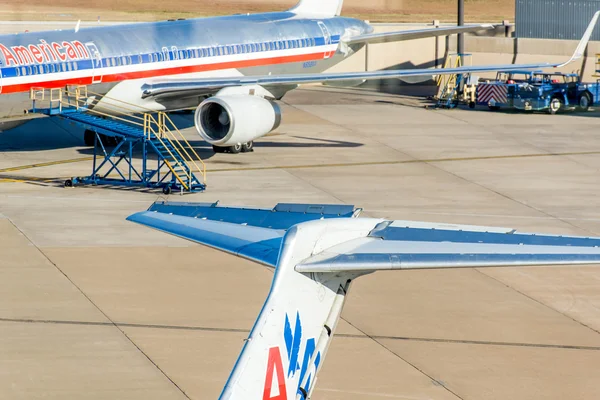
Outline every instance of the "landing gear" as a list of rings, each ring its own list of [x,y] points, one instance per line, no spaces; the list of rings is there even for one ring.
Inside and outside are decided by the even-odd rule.
[[[71,179],[67,179],[64,183],[64,186],[65,188],[69,188],[73,187],[73,181]]]
[[[215,153],[226,153],[236,154],[249,152],[253,152],[254,143],[252,141],[242,144],[236,144],[232,146],[222,147],[214,145],[212,146]]]
[[[242,152],[253,152],[253,140],[242,145]]]
[[[232,146],[230,146],[228,147],[228,151],[233,154],[237,154],[241,152],[242,150],[242,145],[240,144],[236,144]]]

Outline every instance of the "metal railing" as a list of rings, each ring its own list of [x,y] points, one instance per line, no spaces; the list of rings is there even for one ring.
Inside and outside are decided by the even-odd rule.
[[[105,96],[88,90],[87,86],[78,86],[51,89],[41,88],[31,88],[30,97],[33,103],[33,111],[36,111],[37,103],[46,101],[48,92],[49,98],[49,105],[51,109],[56,109],[62,114],[64,107],[75,108],[91,114],[137,126],[143,129],[145,138],[149,140],[155,137],[169,154],[174,163],[183,170],[178,173],[169,160],[164,160],[169,169],[183,187],[188,190],[192,184],[193,172],[197,172],[202,175],[203,184],[206,184],[206,166],[196,151],[165,112],[158,112],[121,100]],[[180,177],[183,172],[187,179],[187,183]],[[187,165],[182,165],[177,156]],[[174,152],[168,146],[165,141],[169,143]],[[102,105],[96,107],[102,101]]]

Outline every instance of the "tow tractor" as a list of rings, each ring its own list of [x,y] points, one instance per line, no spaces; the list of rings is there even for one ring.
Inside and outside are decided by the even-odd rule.
[[[600,98],[600,88],[598,83],[582,83],[578,74],[546,73],[539,71],[513,71],[509,72],[498,72],[495,81],[482,82],[477,85],[476,104],[488,106],[492,110],[497,110],[503,107],[527,111],[545,111],[551,114],[555,114],[559,111],[576,109],[580,111],[587,111],[589,107],[599,102]],[[475,103],[470,103],[472,109]]]

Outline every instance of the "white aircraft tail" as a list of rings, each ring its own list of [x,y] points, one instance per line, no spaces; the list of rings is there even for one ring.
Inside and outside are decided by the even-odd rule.
[[[326,353],[339,319],[351,281],[363,273],[299,273],[294,268],[304,260],[330,246],[367,235],[373,227],[373,221],[353,220],[357,223],[350,230],[345,220],[330,220],[325,226],[321,221],[305,223],[290,229],[284,237],[276,273],[270,293],[219,400],[242,400],[251,399],[274,400],[308,400],[315,385],[316,377]]]
[[[397,270],[443,268],[472,268],[532,265],[600,264],[600,238],[557,236],[521,233],[513,229],[453,225],[361,218],[355,218],[358,212],[335,206],[278,205],[272,210],[233,208],[189,203],[173,204],[156,203],[147,211],[130,216],[129,220],[186,238],[276,268],[270,292],[219,399],[222,400],[306,400],[310,398],[341,314],[351,282],[357,277],[380,270]]]
[[[332,18],[330,17],[340,16],[343,5],[343,0],[300,0],[298,4],[289,11],[293,12],[298,15],[322,18]]]

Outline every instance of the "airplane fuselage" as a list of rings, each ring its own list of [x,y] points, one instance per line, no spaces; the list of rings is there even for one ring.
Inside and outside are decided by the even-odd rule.
[[[200,99],[187,99],[171,104],[158,104],[153,99],[142,100],[143,85],[164,79],[184,79],[279,74],[316,73],[324,71],[344,59],[356,49],[341,49],[340,40],[345,35],[366,34],[373,29],[363,21],[342,17],[323,19],[307,19],[290,12],[271,13],[132,24],[116,26],[87,28],[79,31],[55,31],[26,33],[0,36],[0,104],[12,103],[13,107],[0,107],[0,118],[21,115],[29,106],[28,93],[33,88],[55,88],[70,85],[91,85],[91,90],[133,104],[155,110],[165,110],[198,105]]]

